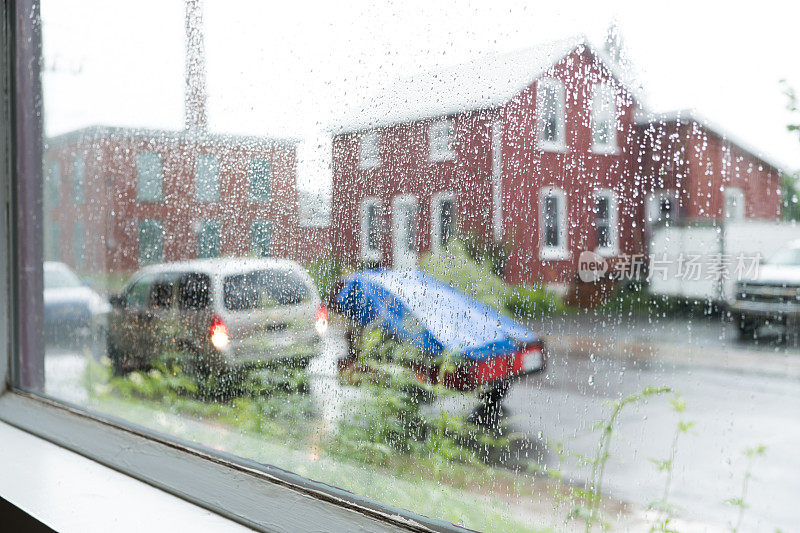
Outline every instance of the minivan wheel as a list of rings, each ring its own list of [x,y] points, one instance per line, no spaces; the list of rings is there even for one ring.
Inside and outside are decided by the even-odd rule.
[[[739,340],[751,340],[754,338],[759,326],[758,322],[744,315],[740,315],[737,320],[737,328]]]

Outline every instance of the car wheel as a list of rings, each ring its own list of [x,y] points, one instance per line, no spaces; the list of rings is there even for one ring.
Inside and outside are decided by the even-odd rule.
[[[740,315],[737,320],[737,326],[738,336],[740,340],[750,340],[754,339],[759,326],[758,322],[744,315]]]

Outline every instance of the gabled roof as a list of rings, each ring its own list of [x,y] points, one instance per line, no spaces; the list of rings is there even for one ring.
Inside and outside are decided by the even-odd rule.
[[[630,91],[637,100],[641,100],[638,90],[629,75],[623,71],[601,50],[594,48],[583,35],[570,38],[547,43],[531,48],[504,53],[486,55],[466,63],[420,73],[400,79],[377,96],[350,111],[340,122],[331,128],[334,135],[445,116],[463,112],[495,108],[503,105],[530,85],[562,59],[576,49],[587,48],[608,68],[612,75]]]
[[[720,125],[699,114],[695,110],[685,109],[668,112],[638,112],[635,117],[635,123],[640,126],[645,126],[662,124],[679,123],[684,124],[697,123],[705,129],[715,134],[724,140],[760,160],[767,165],[782,173],[786,172],[784,166],[763,154],[763,152],[730,132]]]

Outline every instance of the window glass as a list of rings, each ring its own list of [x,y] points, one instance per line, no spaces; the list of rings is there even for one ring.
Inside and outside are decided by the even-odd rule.
[[[12,179],[15,229],[7,257],[43,256],[44,292],[29,295],[26,283],[13,284],[22,325],[41,324],[42,353],[22,353],[14,386],[195,445],[204,454],[258,469],[268,465],[337,488],[356,498],[403,520],[412,514],[478,531],[795,531],[800,521],[800,429],[800,252],[800,138],[800,61],[792,60],[798,19],[789,7],[665,3],[656,14],[648,3],[491,1],[457,2],[287,2],[200,0],[116,2],[42,0],[42,58],[17,63],[41,69],[41,158],[28,138],[14,140],[16,155],[35,153],[42,170]],[[26,263],[16,269],[24,282],[39,274]],[[275,523],[254,526],[289,530],[278,511]]]
[[[137,195],[139,200],[144,201],[161,201],[163,193],[163,169],[161,156],[153,152],[142,152],[136,157],[137,173]]]
[[[84,199],[85,191],[84,192],[85,187],[84,183],[85,179],[85,161],[83,157],[77,154],[73,159],[72,171],[73,187],[73,198],[75,203],[78,204],[83,203]]]
[[[220,226],[218,222],[212,220],[208,220],[203,222],[197,238],[197,258],[211,258],[219,256],[219,240]]]
[[[272,228],[271,223],[267,221],[256,221],[252,223],[251,232],[251,255],[258,257],[269,257],[271,254]]]
[[[203,202],[214,202],[219,200],[220,192],[219,162],[216,156],[208,154],[204,154],[198,157],[195,173],[195,193],[198,201]]]
[[[163,260],[163,229],[161,223],[155,220],[144,220],[139,224],[138,237],[138,242],[139,264],[145,264],[156,263]]]
[[[379,134],[375,131],[363,133],[359,138],[359,164],[362,169],[370,169],[378,167],[381,163],[379,149]]]
[[[294,272],[274,269],[265,271],[257,271],[226,277],[224,283],[224,299],[226,308],[233,311],[240,311],[273,308],[281,306],[298,304],[309,298],[309,292],[306,281]]]
[[[272,167],[270,162],[264,159],[253,159],[250,165],[249,175],[251,199],[257,202],[264,202],[270,200],[271,194],[271,189]]]

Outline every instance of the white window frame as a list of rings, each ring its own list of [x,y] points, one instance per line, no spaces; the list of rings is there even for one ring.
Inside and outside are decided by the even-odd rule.
[[[359,168],[363,170],[368,170],[380,167],[382,163],[379,146],[380,137],[378,131],[369,131],[361,134],[358,139],[358,146]]]
[[[604,256],[614,256],[619,254],[619,244],[618,205],[618,198],[615,192],[609,189],[599,189],[595,191],[593,198],[594,202],[592,211],[594,215],[595,228],[597,231],[597,219],[596,206],[598,198],[606,198],[608,203],[607,222],[609,231],[608,236],[608,246],[600,246],[599,241],[596,250],[597,253]]]
[[[617,154],[619,150],[617,136],[618,119],[619,113],[617,105],[617,96],[616,91],[612,85],[605,83],[600,83],[593,87],[591,108],[592,122],[592,151],[599,154]],[[608,142],[603,144],[598,143],[596,137],[597,125],[602,121],[609,121],[609,119],[612,123],[610,130]]]
[[[381,261],[383,256],[381,247],[383,235],[382,218],[382,203],[378,197],[367,197],[361,201],[360,208],[359,248],[361,260],[368,261]],[[369,248],[369,229],[367,225],[368,220],[367,215],[370,207],[376,207],[378,214],[378,225],[379,245],[377,250]]]
[[[453,144],[455,133],[454,124],[452,119],[440,119],[430,123],[428,130],[429,136],[429,159],[433,162],[437,162],[453,160],[456,155],[453,149]]]
[[[538,214],[539,236],[539,255],[541,260],[564,260],[569,258],[568,245],[567,216],[567,196],[563,190],[554,186],[544,186],[539,193],[539,210]],[[559,242],[556,246],[549,246],[545,244],[546,231],[545,222],[545,199],[551,196],[558,198],[558,209],[557,218]]]
[[[455,193],[448,191],[433,193],[431,200],[431,252],[438,253],[442,251],[441,242],[442,233],[441,220],[441,216],[442,204],[446,201],[450,200],[452,207],[452,231],[451,238],[454,238],[457,228]]]
[[[419,228],[420,224],[419,202],[417,198],[414,194],[407,193],[405,194],[399,194],[392,198],[391,209],[391,239],[392,261],[392,268],[399,269],[416,268],[417,263],[419,256]],[[403,220],[397,217],[402,204],[414,206],[415,212],[415,216],[412,222],[414,234],[413,250],[408,250],[404,245],[403,241],[398,238],[399,234],[403,230],[398,224]]]
[[[565,88],[564,83],[560,80],[553,78],[542,78],[537,84],[537,109],[536,113],[537,119],[537,125],[536,132],[538,149],[546,151],[561,152],[566,151]],[[544,131],[544,99],[543,94],[546,89],[556,89],[556,131],[558,138],[553,141],[544,139],[543,135]]]
[[[502,152],[503,144],[503,125],[502,121],[498,120],[492,124],[492,222],[493,234],[495,241],[500,241],[503,237],[503,208],[502,204],[503,184],[503,156]]]
[[[724,203],[723,206],[724,213],[723,214],[724,218],[728,220],[744,220],[746,217],[746,198],[743,190],[738,187],[725,187],[723,194]],[[732,211],[729,209],[731,200],[735,201],[736,210]]]
[[[221,180],[220,163],[219,158],[216,154],[206,153],[198,156],[195,162],[195,169],[193,178],[194,194],[196,201],[200,203],[217,203],[221,201]],[[200,185],[201,171],[203,167],[213,170],[214,189],[212,194],[207,196],[202,194]]]

